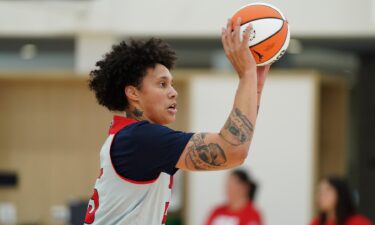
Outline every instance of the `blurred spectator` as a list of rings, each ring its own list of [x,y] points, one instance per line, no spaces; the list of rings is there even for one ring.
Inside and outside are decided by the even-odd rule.
[[[347,182],[343,179],[339,177],[328,177],[321,181],[318,188],[317,201],[319,212],[318,218],[313,219],[310,225],[372,225],[371,221],[357,212],[357,208],[355,203],[353,199],[353,192],[349,188]]]
[[[226,188],[226,202],[224,205],[220,206],[213,210],[206,223],[206,225],[262,225],[261,215],[254,205],[253,202],[255,196],[256,190],[256,184],[248,175],[245,171],[241,170],[236,170],[231,172],[230,176],[228,178]]]

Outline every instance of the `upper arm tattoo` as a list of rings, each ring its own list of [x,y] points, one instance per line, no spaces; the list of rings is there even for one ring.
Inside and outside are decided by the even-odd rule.
[[[206,144],[205,141],[206,133],[198,133],[194,134],[189,142],[189,145],[187,154],[185,157],[185,163],[188,169],[205,170],[215,169],[226,164],[227,160],[225,152],[219,144],[215,143],[210,143]]]
[[[253,125],[246,116],[242,114],[242,113],[238,108],[234,108],[229,117],[223,129],[221,130],[220,135],[223,139],[232,145],[237,146],[245,143],[251,140],[253,133],[254,129]]]

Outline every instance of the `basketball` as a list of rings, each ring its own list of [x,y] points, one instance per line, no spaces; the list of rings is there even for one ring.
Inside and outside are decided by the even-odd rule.
[[[241,32],[244,32],[247,26],[251,23],[253,26],[248,43],[251,52],[258,66],[261,66],[273,63],[283,56],[289,44],[290,36],[290,31],[288,21],[279,9],[269,4],[261,3],[252,3],[241,8],[231,17],[232,27],[234,27],[238,18],[241,17]]]

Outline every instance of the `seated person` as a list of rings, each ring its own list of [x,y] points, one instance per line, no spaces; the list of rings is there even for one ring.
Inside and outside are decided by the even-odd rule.
[[[260,213],[253,203],[256,191],[256,183],[252,181],[246,172],[242,170],[233,170],[227,180],[226,192],[227,202],[213,210],[206,223],[206,225],[262,225],[262,221]]]
[[[354,202],[352,192],[349,188],[348,184],[344,179],[337,177],[327,177],[321,181],[318,188],[317,201],[319,212],[319,214],[316,218],[312,220],[311,225],[374,225],[371,221],[357,212],[357,208]]]

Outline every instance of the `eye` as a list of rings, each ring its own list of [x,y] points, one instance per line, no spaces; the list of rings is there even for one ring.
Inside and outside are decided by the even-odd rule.
[[[160,82],[159,84],[161,88],[165,88],[167,86],[166,82]]]

